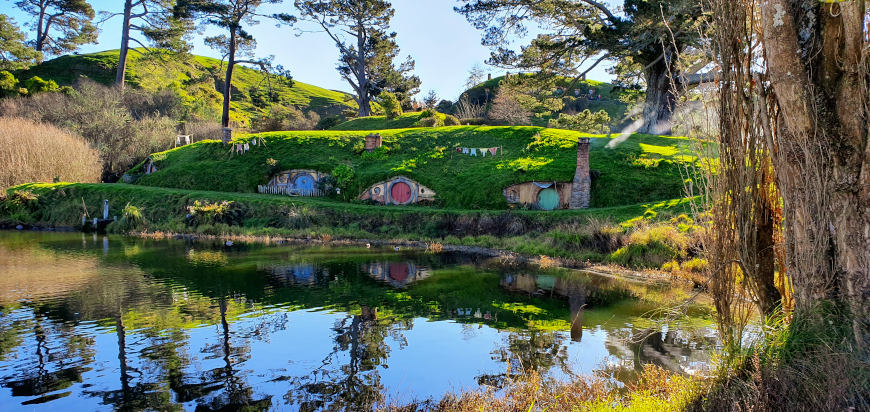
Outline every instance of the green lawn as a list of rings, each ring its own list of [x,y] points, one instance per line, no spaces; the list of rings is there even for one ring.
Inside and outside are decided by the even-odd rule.
[[[530,127],[457,126],[439,128],[396,129],[376,131],[383,136],[384,148],[373,153],[363,152],[364,137],[371,131],[317,131],[264,133],[260,135],[266,142],[265,146],[254,146],[244,155],[231,154],[229,148],[216,141],[207,141],[152,155],[159,172],[151,175],[141,175],[136,184],[171,188],[236,192],[255,192],[257,185],[267,183],[273,170],[313,169],[329,173],[338,165],[347,165],[355,172],[343,192],[351,199],[372,184],[397,175],[405,175],[436,191],[440,207],[468,209],[503,209],[507,207],[501,190],[512,184],[531,181],[572,181],[576,164],[576,142],[579,137],[592,137],[591,166],[593,172],[592,207],[614,207],[683,197],[685,162],[694,162],[695,140],[635,134],[627,139],[611,139],[605,136],[593,136],[571,131]],[[458,147],[497,147],[504,149],[495,157],[472,157],[456,153]],[[236,142],[251,141],[253,134],[237,137]],[[275,159],[279,166],[269,167],[266,159]],[[143,172],[141,165],[131,170],[132,175]]]

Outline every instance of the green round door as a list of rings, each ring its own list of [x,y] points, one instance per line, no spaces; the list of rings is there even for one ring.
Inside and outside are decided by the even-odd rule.
[[[540,209],[545,210],[553,210],[558,208],[560,200],[558,193],[554,188],[547,188],[539,191],[538,196],[538,200],[537,204]]]

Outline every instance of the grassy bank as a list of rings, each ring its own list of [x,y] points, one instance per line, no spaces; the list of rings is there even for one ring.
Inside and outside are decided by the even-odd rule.
[[[108,229],[118,232],[138,230],[217,235],[251,235],[302,238],[388,239],[426,241],[508,250],[529,255],[542,255],[655,268],[672,259],[682,260],[689,257],[691,244],[686,234],[691,229],[685,224],[688,201],[677,200],[589,210],[548,212],[483,210],[475,211],[418,207],[383,207],[309,198],[296,198],[254,194],[183,190],[120,184],[29,184],[12,188],[0,203],[0,220],[6,224],[72,226],[80,224],[85,208],[90,216],[100,216],[103,199],[110,200],[111,215],[121,218]]]
[[[290,169],[312,169],[329,173],[341,164],[351,171],[340,185],[345,199],[352,199],[370,185],[397,175],[406,175],[437,192],[437,206],[471,209],[503,209],[507,207],[502,190],[511,184],[533,181],[572,182],[576,166],[576,142],[579,137],[592,137],[590,161],[592,172],[591,206],[596,208],[620,206],[678,198],[684,194],[684,162],[694,162],[694,140],[638,134],[620,140],[570,131],[532,127],[497,127],[457,126],[452,127],[381,130],[385,147],[370,153],[364,151],[364,137],[370,131],[277,132],[260,134],[266,145],[254,146],[244,155],[232,154],[227,146],[215,141],[207,141],[152,155],[158,172],[150,175],[135,175],[144,171],[141,165],[131,171],[138,179],[139,185],[231,192],[253,192],[275,172]],[[498,156],[474,157],[455,152],[460,147],[500,147]],[[237,138],[236,142],[248,142],[254,138],[249,135]]]

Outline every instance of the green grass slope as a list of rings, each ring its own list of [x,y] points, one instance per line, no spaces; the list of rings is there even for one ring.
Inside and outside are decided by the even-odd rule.
[[[229,148],[216,141],[206,141],[152,155],[158,169],[157,173],[139,176],[137,184],[182,189],[211,190],[230,192],[255,192],[257,184],[265,184],[273,170],[313,169],[329,173],[339,165],[348,165],[354,172],[345,189],[345,194],[352,198],[374,183],[398,175],[404,175],[416,180],[437,192],[440,206],[451,208],[482,209],[502,209],[507,207],[502,190],[512,184],[531,181],[572,181],[575,170],[577,138],[585,136],[592,137],[591,166],[593,172],[592,207],[611,207],[683,197],[683,162],[695,160],[693,148],[695,142],[687,139],[642,135],[617,140],[570,131],[532,127],[455,126],[456,127],[381,130],[385,147],[371,154],[363,151],[364,137],[370,131],[331,131],[275,132],[258,135],[265,140],[265,146],[254,146],[244,155],[232,155]],[[456,147],[496,147],[504,148],[497,157],[473,157],[456,153]],[[253,134],[236,138],[237,142],[251,141]],[[142,171],[141,165],[129,172],[138,176]],[[269,166],[266,159],[276,159],[278,166]]]
[[[423,112],[413,112],[405,113],[393,119],[387,119],[386,116],[372,116],[355,118],[334,126],[329,130],[348,131],[373,130],[400,129],[418,127],[417,122],[421,120]],[[443,121],[446,116],[440,112],[436,114]]]
[[[198,101],[203,110],[219,111],[221,102],[221,94],[218,90],[222,87],[225,67],[220,60],[202,56],[181,57],[177,55],[164,55],[153,53],[143,55],[135,51],[130,51],[126,79],[131,86],[153,91],[168,89],[176,90],[192,101]],[[281,76],[266,76],[263,72],[239,65],[235,67],[233,84],[234,88],[232,106],[238,121],[244,121],[267,112],[272,104],[297,107],[304,111],[313,110],[322,115],[336,114],[344,109],[357,107],[350,96],[344,93],[325,89],[295,80],[291,82]],[[64,56],[44,62],[25,71],[16,73],[17,77],[25,79],[35,76],[56,81],[59,85],[71,85],[82,76],[106,85],[113,84],[119,57],[118,49],[96,53]],[[269,99],[268,91],[270,84],[273,91],[273,99]]]

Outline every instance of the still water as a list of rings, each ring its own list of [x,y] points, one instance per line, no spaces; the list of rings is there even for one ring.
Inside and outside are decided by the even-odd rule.
[[[469,256],[360,248],[241,245],[74,234],[0,232],[0,410],[142,410],[232,410],[247,406],[255,410],[367,410],[377,406],[441,397],[446,393],[502,385],[508,376],[533,370],[556,380],[591,373],[605,374],[616,383],[629,381],[646,362],[684,373],[704,373],[717,343],[708,308],[694,304],[685,316],[661,322],[660,302],[678,302],[690,293],[672,287],[652,286],[576,272],[538,273]]]

